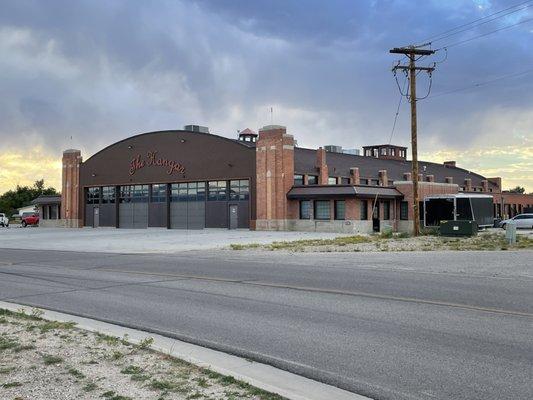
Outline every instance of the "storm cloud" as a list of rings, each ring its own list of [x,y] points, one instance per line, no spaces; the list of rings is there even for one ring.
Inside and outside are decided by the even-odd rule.
[[[256,128],[271,122],[270,107],[274,109],[273,122],[286,125],[302,146],[332,144],[354,147],[388,141],[399,96],[390,68],[398,58],[388,53],[389,48],[418,42],[446,30],[515,4],[518,1],[418,1],[396,0],[353,1],[287,0],[253,1],[240,0],[162,1],[2,1],[0,20],[0,139],[4,152],[22,154],[29,148],[46,158],[60,157],[63,148],[80,148],[86,158],[105,145],[140,132],[181,128],[184,124],[195,123],[210,126],[211,132],[235,138],[237,129]],[[499,164],[508,168],[510,159],[519,162],[520,181],[533,190],[532,132],[533,128],[533,72],[472,89],[442,95],[449,91],[533,68],[533,21],[450,49],[446,58],[443,50],[425,64],[441,60],[433,77],[432,96],[419,103],[420,148],[426,158],[462,156],[466,167],[497,174]],[[439,47],[533,17],[532,7],[434,44]],[[407,146],[409,140],[408,105],[402,104],[393,142]],[[18,181],[6,174],[7,164],[0,165],[0,192]],[[420,91],[427,89],[428,78],[420,75]],[[468,154],[487,154],[486,162]],[[494,149],[501,149],[505,153],[495,160]],[[514,174],[505,170],[511,184]]]

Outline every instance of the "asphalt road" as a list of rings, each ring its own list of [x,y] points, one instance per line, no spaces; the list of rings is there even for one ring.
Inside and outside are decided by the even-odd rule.
[[[138,255],[1,249],[0,254],[0,300],[44,307],[153,331],[233,353],[267,363],[377,399],[533,399],[533,252],[464,252],[311,254],[250,253],[230,251]]]

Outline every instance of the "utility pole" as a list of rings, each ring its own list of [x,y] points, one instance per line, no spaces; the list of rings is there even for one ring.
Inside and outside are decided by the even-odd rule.
[[[412,160],[412,174],[413,196],[414,228],[414,236],[418,236],[420,232],[420,217],[418,187],[418,170],[417,141],[417,108],[416,85],[416,77],[418,71],[424,71],[430,74],[434,71],[434,67],[416,67],[417,56],[426,56],[434,54],[435,50],[420,49],[413,46],[397,48],[390,49],[390,53],[406,55],[409,59],[409,65],[405,66],[399,64],[392,68],[395,73],[398,70],[408,71],[410,84],[410,92],[408,97],[410,101],[411,109],[411,138]]]

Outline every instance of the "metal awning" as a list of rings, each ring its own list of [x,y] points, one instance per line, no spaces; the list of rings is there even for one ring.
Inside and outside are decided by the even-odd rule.
[[[60,204],[61,202],[61,197],[59,196],[54,196],[42,195],[44,196],[40,196],[35,199],[31,201],[31,204],[38,205],[45,205]]]
[[[316,199],[339,198],[359,197],[360,198],[374,198],[376,195],[380,198],[393,198],[404,197],[400,192],[393,188],[388,187],[366,186],[340,185],[309,185],[307,186],[293,186],[287,194],[287,199]]]

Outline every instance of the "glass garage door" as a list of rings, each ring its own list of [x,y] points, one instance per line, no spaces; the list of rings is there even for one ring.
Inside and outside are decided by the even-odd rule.
[[[120,186],[119,209],[119,228],[147,228],[148,224],[148,209],[149,187],[148,185],[129,185],[129,186]]]
[[[190,182],[188,183],[179,183],[171,185],[170,207],[170,227],[174,229],[203,229],[205,226],[205,182]]]

